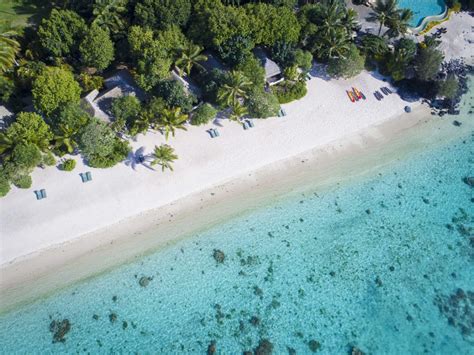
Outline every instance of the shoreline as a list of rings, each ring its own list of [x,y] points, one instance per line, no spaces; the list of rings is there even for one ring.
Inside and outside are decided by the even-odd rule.
[[[79,281],[96,276],[116,266],[130,262],[198,232],[210,228],[230,218],[238,216],[311,186],[323,189],[348,180],[352,181],[394,161],[436,142],[457,138],[462,131],[443,120],[430,118],[426,107],[421,106],[409,115],[404,115],[328,144],[267,165],[252,172],[244,174],[171,203],[148,211],[72,240],[29,255],[3,266],[0,270],[2,277],[0,283],[0,313],[5,313],[22,304],[28,303]]]

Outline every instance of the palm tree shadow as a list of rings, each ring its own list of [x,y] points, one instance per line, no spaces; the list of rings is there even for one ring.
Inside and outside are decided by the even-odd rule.
[[[325,64],[315,63],[309,73],[312,77],[320,78],[321,79],[325,81],[329,81],[332,79],[331,78],[327,73]]]
[[[134,153],[133,151],[128,154],[127,158],[124,162],[125,166],[129,166],[135,171],[136,171],[138,166],[142,166],[150,170],[155,171],[156,171],[149,163],[152,159],[151,155],[144,155],[145,147],[141,146],[143,147],[138,148]]]

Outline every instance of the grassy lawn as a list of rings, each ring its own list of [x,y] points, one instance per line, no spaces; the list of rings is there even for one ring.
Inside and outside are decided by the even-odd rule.
[[[0,0],[0,29],[9,25],[14,28],[23,27],[27,25],[32,23],[36,23],[40,20],[42,16],[46,11],[43,6],[36,6],[35,1],[21,0]]]

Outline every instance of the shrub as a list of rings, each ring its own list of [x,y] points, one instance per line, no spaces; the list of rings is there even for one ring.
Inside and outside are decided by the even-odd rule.
[[[360,53],[358,49],[353,44],[351,47],[346,57],[334,58],[330,58],[327,69],[328,74],[332,77],[337,77],[349,78],[353,77],[357,75],[364,69],[365,59]]]
[[[452,99],[455,98],[459,90],[459,81],[454,75],[450,75],[443,81],[439,81],[437,84],[438,90],[437,95],[438,93],[438,96],[444,97],[448,99]]]
[[[280,104],[288,103],[292,101],[300,99],[306,95],[307,91],[306,85],[304,81],[299,81],[295,83],[288,81],[281,83],[272,87],[272,91],[276,96]]]
[[[89,92],[93,90],[99,90],[103,87],[104,81],[103,77],[102,77],[98,75],[91,75],[87,73],[83,73],[79,75],[79,81],[83,90],[83,92]]]
[[[61,165],[61,170],[66,171],[70,171],[74,170],[74,169],[76,165],[76,161],[72,159],[66,159]]]
[[[3,197],[7,195],[10,190],[10,183],[5,173],[0,173],[0,197]]]
[[[94,118],[89,123],[82,131],[82,134],[80,138],[79,145],[82,153],[88,162],[90,166],[94,167],[103,168],[111,167],[126,158],[130,149],[128,143],[118,138],[110,127],[106,124],[98,119]]]
[[[232,67],[243,63],[248,57],[252,55],[251,51],[255,46],[254,42],[247,36],[235,35],[221,44],[218,48],[218,52],[222,60]]]
[[[12,178],[12,182],[16,187],[24,189],[30,188],[32,184],[32,180],[30,176],[31,175],[20,175],[20,176]]]
[[[155,94],[163,98],[168,106],[169,107],[180,107],[184,113],[188,113],[192,110],[193,105],[196,100],[194,96],[187,94],[183,86],[177,82],[173,80],[166,80],[160,82],[155,88]]]
[[[53,166],[56,162],[56,160],[54,156],[50,151],[42,156],[42,163],[47,166]]]
[[[277,116],[280,107],[278,98],[272,93],[268,93],[261,90],[256,89],[249,95],[249,99],[245,102],[250,116],[256,118],[265,118],[270,117]]]
[[[202,125],[207,123],[215,117],[217,113],[217,110],[211,105],[207,103],[200,106],[194,111],[192,116],[191,123],[193,125]]]

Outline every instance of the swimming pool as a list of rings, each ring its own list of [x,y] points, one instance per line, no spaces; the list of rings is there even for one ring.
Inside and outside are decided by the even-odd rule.
[[[425,17],[430,16],[434,16],[442,14],[445,10],[446,5],[444,0],[399,0],[398,2],[400,8],[407,8],[413,10],[413,17],[410,23],[411,27],[416,27],[420,25]]]

